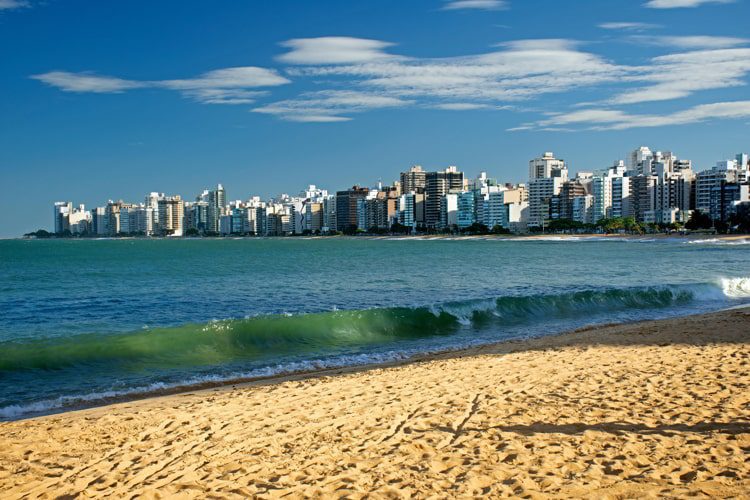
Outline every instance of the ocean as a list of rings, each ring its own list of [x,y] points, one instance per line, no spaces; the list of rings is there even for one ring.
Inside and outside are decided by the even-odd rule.
[[[667,317],[710,311],[750,303],[750,240],[688,240],[681,238],[550,238],[517,238],[433,239],[365,238],[13,240],[0,241],[0,420],[14,419],[183,387],[300,371],[392,361],[431,352],[462,348],[509,339],[551,334],[590,325]]]

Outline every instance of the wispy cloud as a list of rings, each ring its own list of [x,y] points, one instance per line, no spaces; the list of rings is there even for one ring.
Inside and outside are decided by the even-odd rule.
[[[17,9],[22,8],[29,7],[32,5],[28,1],[24,0],[0,0],[0,11]]]
[[[168,89],[178,91],[186,97],[207,104],[246,104],[254,102],[255,98],[264,95],[264,91],[248,90],[264,87],[271,87],[291,83],[288,79],[280,75],[274,70],[256,67],[235,67],[211,71],[194,78],[174,80],[164,80],[144,81],[128,80],[110,76],[103,76],[88,72],[78,72],[54,71],[30,77],[66,92],[87,93],[118,93],[128,90],[147,87]]]
[[[239,67],[227,68],[211,71],[194,78],[177,80],[164,80],[154,83],[168,88],[181,89],[198,89],[262,87],[275,86],[289,83],[289,80],[270,69],[248,66],[250,67]]]
[[[385,108],[402,107],[412,103],[398,98],[371,93],[345,90],[329,90],[304,94],[298,98],[276,102],[271,104],[253,109],[252,112],[274,115],[287,121],[308,122],[328,122],[347,121],[352,118],[343,115]]]
[[[504,0],[450,0],[445,3],[442,10],[462,10],[466,9],[477,10],[501,10],[508,7],[508,2]]]
[[[704,104],[671,113],[655,115],[649,114],[630,114],[621,110],[605,109],[589,109],[565,113],[558,113],[552,114],[547,118],[531,124],[526,124],[509,130],[513,131],[574,125],[584,125],[584,129],[599,130],[620,130],[634,128],[669,126],[683,125],[719,119],[741,119],[750,117],[750,101],[723,102]]]
[[[376,40],[348,37],[319,37],[317,38],[293,39],[279,44],[292,50],[276,58],[280,61],[291,64],[304,65],[337,64],[360,63],[391,58],[395,57],[383,51],[394,44]]]
[[[703,48],[707,49],[728,48],[750,44],[750,39],[744,38],[720,36],[657,36],[635,35],[630,37],[630,40],[641,43],[657,46],[673,47],[681,49],[699,49]]]
[[[645,7],[657,9],[688,8],[694,8],[706,4],[722,4],[733,3],[734,0],[650,0],[644,4]]]
[[[609,30],[642,31],[660,28],[661,25],[649,23],[639,22],[608,22],[597,25],[601,28]]]
[[[32,79],[38,80],[67,92],[94,93],[117,93],[131,89],[148,86],[147,83],[106,76],[97,75],[90,72],[73,73],[64,71],[53,71],[47,73],[31,76]]]
[[[615,104],[630,104],[668,100],[686,97],[700,90],[719,89],[745,85],[744,77],[750,72],[750,48],[724,49],[696,51],[661,56],[653,58],[647,72],[642,79],[646,81],[656,82],[652,85],[624,91],[609,101]]]
[[[438,104],[434,105],[434,108],[438,109],[456,111],[474,110],[481,109],[486,109],[490,107],[490,106],[486,104],[463,102],[458,102],[454,103],[446,103]]]
[[[614,65],[595,55],[577,50],[575,41],[552,39],[548,40],[525,40],[503,43],[497,50],[479,55],[453,58],[401,58],[357,64],[292,67],[287,73],[303,77],[350,79],[354,85],[398,97],[439,99],[454,102],[458,99],[484,102],[511,101],[529,98],[542,93],[558,92],[581,85],[589,85],[616,80],[629,71],[628,68]]]
[[[290,40],[281,44],[287,50],[277,59],[285,64],[283,76],[278,70],[251,66],[218,69],[185,79],[136,80],[84,72],[54,71],[31,77],[67,92],[116,93],[142,88],[168,89],[200,103],[241,105],[259,102],[252,111],[290,121],[309,122],[349,121],[357,114],[380,109],[408,107],[452,111],[497,110],[522,107],[528,112],[531,105],[548,94],[570,95],[574,93],[594,91],[605,96],[592,103],[590,96],[575,100],[579,105],[572,104],[573,112],[562,115],[549,115],[533,124],[521,124],[517,129],[559,128],[587,122],[625,119],[628,115],[618,108],[634,104],[681,99],[702,91],[745,86],[750,69],[750,39],[725,36],[650,36],[627,33],[623,40],[677,50],[631,65],[622,64],[590,51],[591,45],[568,39],[538,39],[505,41],[478,54],[456,57],[420,58],[397,54],[394,42],[346,37],[327,37]],[[290,83],[292,77],[306,89],[276,102],[267,99],[270,88]],[[643,123],[659,123],[652,118]]]

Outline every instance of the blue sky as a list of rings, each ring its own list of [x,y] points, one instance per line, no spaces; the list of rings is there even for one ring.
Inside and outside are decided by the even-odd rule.
[[[210,1],[0,0],[0,185],[0,236],[10,237],[51,224],[51,204],[58,199],[101,206],[108,198],[141,201],[146,192],[159,191],[191,199],[204,188],[222,182],[231,200],[296,192],[312,182],[330,190],[391,180],[413,163],[432,170],[455,164],[472,177],[482,169],[504,181],[524,181],[529,159],[551,149],[575,170],[603,168],[639,145],[675,152],[703,169],[750,147],[750,32],[747,28],[750,6],[747,0],[550,0]]]

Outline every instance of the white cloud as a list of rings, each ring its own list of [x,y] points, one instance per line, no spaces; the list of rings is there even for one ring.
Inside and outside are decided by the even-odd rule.
[[[265,91],[252,91],[241,89],[203,88],[195,89],[183,90],[181,95],[205,104],[227,104],[234,105],[254,103],[258,97],[266,96],[269,93]]]
[[[357,85],[399,97],[413,97],[436,98],[452,101],[511,101],[530,98],[541,93],[558,92],[584,85],[592,85],[609,81],[617,81],[631,70],[625,67],[614,65],[595,55],[577,50],[574,41],[553,39],[549,40],[527,40],[504,43],[499,50],[474,56],[426,59],[404,58],[398,60],[378,61],[360,64],[293,68],[290,73],[299,76],[339,78],[350,78]]]
[[[340,115],[385,108],[401,107],[411,104],[411,102],[397,98],[370,93],[345,90],[329,90],[304,94],[298,98],[280,101],[253,109],[252,112],[274,115],[289,121],[314,122],[324,122],[349,120],[351,118]]]
[[[30,77],[67,92],[92,93],[117,93],[132,89],[149,87],[154,88],[162,88],[179,91],[188,98],[207,104],[246,104],[254,102],[256,97],[266,95],[264,91],[250,90],[260,87],[270,87],[291,83],[288,79],[280,75],[274,70],[256,67],[235,67],[211,71],[190,79],[143,81],[127,80],[109,76],[102,76],[91,73],[75,73],[60,71],[55,71]]]
[[[211,104],[251,104],[268,95],[268,88],[290,83],[290,76],[308,86],[308,91],[276,102],[260,102],[252,111],[293,121],[316,122],[347,121],[355,114],[372,110],[407,106],[454,111],[484,109],[509,109],[509,104],[540,99],[544,94],[598,91],[606,93],[595,102],[590,94],[576,101],[589,101],[586,109],[580,107],[562,118],[551,114],[533,126],[552,128],[584,122],[612,123],[625,115],[609,107],[683,98],[701,91],[744,86],[750,70],[750,47],[742,47],[750,41],[744,38],[715,36],[646,36],[630,34],[622,38],[661,47],[674,47],[684,51],[654,57],[636,66],[617,63],[590,51],[581,42],[565,39],[539,39],[506,41],[480,54],[442,58],[420,58],[386,53],[389,42],[345,37],[331,37],[291,40],[282,44],[290,49],[278,59],[293,64],[284,69],[284,77],[277,70],[250,66],[219,69],[186,79],[138,81],[88,73],[52,72],[31,77],[69,92],[113,93],[144,87],[174,90],[191,100]]]
[[[31,6],[29,2],[25,0],[0,0],[0,11],[5,10],[10,10],[22,8],[29,7]]]
[[[641,22],[608,22],[597,25],[602,29],[615,30],[638,31],[643,31],[651,29],[655,29],[661,27],[661,25]]]
[[[620,110],[597,109],[586,109],[567,113],[555,113],[549,118],[538,122],[538,125],[544,126],[567,125],[582,123],[611,123],[624,120],[628,115]]]
[[[731,3],[735,0],[650,0],[644,4],[645,7],[657,9],[686,8],[694,8],[706,4],[722,4]]]
[[[691,36],[650,36],[636,35],[629,38],[636,42],[652,45],[672,47],[683,49],[699,49],[703,48],[707,49],[728,48],[745,45],[750,43],[750,39],[744,38],[720,36],[701,36],[697,35]]]
[[[281,115],[281,119],[287,121],[307,123],[325,123],[342,122],[351,121],[352,119],[348,117],[331,115],[300,114],[293,114],[289,115]]]
[[[301,78],[314,78],[316,84],[337,87],[344,85],[366,95],[398,100],[394,103],[400,106],[412,105],[424,108],[449,110],[490,109],[506,109],[509,102],[533,99],[542,94],[558,92],[616,82],[643,73],[642,69],[615,65],[596,55],[579,49],[580,42],[564,39],[513,40],[500,44],[493,51],[472,56],[445,58],[386,58],[348,64],[317,64],[320,58],[312,58],[316,64],[296,66],[287,69],[287,73]],[[288,117],[302,114],[319,116],[340,115],[340,110],[331,111],[328,106],[321,106],[317,98],[301,97],[259,107],[255,111]]]
[[[220,89],[276,86],[291,83],[288,79],[280,75],[274,70],[252,66],[248,67],[239,67],[227,68],[211,71],[192,79],[172,80],[164,80],[156,83],[160,86],[176,89]]]
[[[278,57],[280,61],[291,64],[309,65],[358,63],[391,58],[394,57],[384,52],[385,48],[393,45],[392,43],[375,40],[349,37],[321,37],[317,38],[294,39],[281,43],[281,45],[292,50]]]
[[[548,118],[532,124],[525,124],[512,130],[526,130],[535,128],[571,125],[590,125],[584,128],[596,130],[620,130],[634,128],[669,126],[682,125],[720,119],[740,119],[750,117],[750,101],[722,102],[698,105],[681,111],[656,115],[642,114],[629,114],[621,110],[601,109],[591,109],[553,115]]]
[[[454,103],[449,103],[435,104],[434,108],[445,110],[460,111],[468,110],[485,109],[489,107],[489,106],[485,104],[462,102],[458,102]]]
[[[74,73],[62,71],[54,71],[46,73],[31,76],[32,79],[38,80],[67,92],[94,93],[116,93],[131,89],[147,86],[147,83],[106,76],[102,76],[87,72],[79,73]]]
[[[508,3],[504,0],[450,0],[443,6],[443,10],[462,10],[466,9],[481,10],[500,10],[508,7]]]
[[[650,86],[628,90],[614,97],[608,102],[616,104],[629,104],[668,100],[686,97],[697,91],[726,88],[745,85],[743,78],[750,72],[750,48],[724,49],[696,51],[660,56],[652,59],[647,74],[643,76],[643,80],[656,83]]]

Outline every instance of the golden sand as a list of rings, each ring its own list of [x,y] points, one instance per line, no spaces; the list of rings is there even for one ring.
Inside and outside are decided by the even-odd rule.
[[[550,338],[504,344],[397,366],[293,378],[155,398],[0,425],[0,498],[59,496],[249,497],[314,496],[374,497],[519,496],[539,497],[750,496],[750,311],[738,310],[694,317],[580,331]]]

